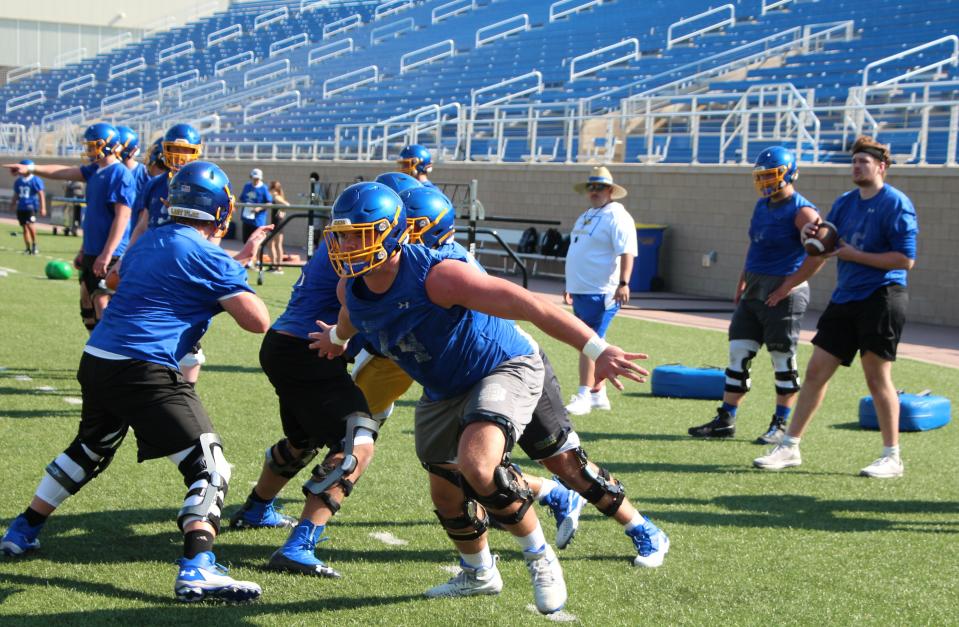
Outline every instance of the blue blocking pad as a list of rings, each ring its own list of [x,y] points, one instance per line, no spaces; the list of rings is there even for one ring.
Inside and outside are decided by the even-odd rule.
[[[670,364],[654,368],[652,374],[651,389],[653,396],[714,400],[719,400],[723,398],[725,383],[725,375],[724,370],[713,367],[698,368],[675,364]]]
[[[926,431],[942,427],[950,422],[951,404],[948,398],[932,395],[919,395],[903,393],[899,395],[900,403],[900,432]],[[867,396],[860,399],[859,410],[859,423],[861,428],[866,429],[879,430],[879,425],[875,407],[872,396]]]

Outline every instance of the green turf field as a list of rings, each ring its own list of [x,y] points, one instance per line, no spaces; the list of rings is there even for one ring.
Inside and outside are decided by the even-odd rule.
[[[754,391],[740,412],[738,438],[725,442],[691,441],[685,428],[711,418],[715,402],[653,399],[647,385],[629,384],[625,393],[610,392],[614,410],[581,417],[576,423],[590,456],[622,479],[636,505],[670,535],[672,548],[662,569],[648,571],[632,568],[633,547],[618,526],[588,508],[573,544],[560,554],[571,596],[560,619],[591,625],[682,624],[861,624],[942,625],[959,623],[959,496],[958,427],[902,436],[906,477],[886,482],[855,476],[880,453],[880,435],[857,428],[857,405],[866,388],[859,367],[841,371],[803,443],[804,465],[778,474],[753,470],[750,461],[765,450],[750,441],[766,428],[773,403],[771,371],[764,352],[754,365]],[[261,568],[286,535],[276,529],[223,533],[215,552],[237,578],[256,580],[264,589],[260,602],[246,606],[182,606],[173,600],[172,588],[181,541],[174,521],[185,491],[178,471],[163,459],[137,466],[133,438],[128,438],[109,470],[66,503],[46,525],[39,554],[22,562],[0,557],[0,624],[127,624],[258,624],[523,625],[549,620],[534,613],[528,575],[513,539],[498,531],[490,536],[506,584],[502,595],[475,599],[425,600],[420,593],[447,578],[456,558],[430,507],[425,475],[414,459],[411,424],[415,389],[385,426],[372,467],[328,529],[330,541],[320,545],[320,555],[345,576],[335,581],[270,573]],[[42,273],[49,256],[72,259],[78,239],[41,235],[39,258],[20,255],[21,240],[3,235],[0,268],[17,271],[0,278],[0,439],[4,452],[0,466],[0,529],[27,506],[45,465],[72,440],[80,413],[75,372],[86,336],[78,315],[76,281],[48,281]],[[203,343],[208,360],[197,388],[222,437],[234,468],[227,512],[240,505],[256,478],[266,447],[281,436],[275,396],[256,359],[260,338],[240,331],[227,316],[219,316]],[[725,364],[724,334],[619,318],[612,326],[610,341],[650,354],[649,367],[678,361],[690,365]],[[895,368],[896,386],[912,391],[928,388],[957,400],[958,370],[903,360]],[[542,339],[568,394],[575,384],[576,355],[570,348]],[[258,290],[275,316],[283,309],[297,271],[289,269]],[[296,481],[283,494],[286,510],[297,515],[303,499]],[[555,525],[538,506],[549,539]]]

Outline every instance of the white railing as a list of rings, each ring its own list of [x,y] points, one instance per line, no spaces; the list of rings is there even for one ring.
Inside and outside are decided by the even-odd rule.
[[[22,109],[28,108],[45,102],[46,100],[44,92],[38,90],[7,100],[5,107],[5,112],[8,113]]]
[[[85,118],[85,110],[83,106],[77,105],[44,115],[41,119],[40,126],[42,130],[49,130],[55,126],[65,124],[77,124],[82,123]]]
[[[180,92],[178,96],[178,107],[192,106],[198,103],[217,98],[226,94],[226,84],[224,80],[219,79],[182,90]]]
[[[569,63],[570,70],[569,81],[573,82],[580,77],[595,73],[609,67],[619,64],[640,59],[640,50],[638,38],[630,38],[622,41],[572,58]],[[578,63],[621,48],[627,49],[627,52],[608,60],[600,62],[581,70],[575,68]]]
[[[207,37],[207,42],[206,47],[210,48],[228,41],[242,37],[243,33],[242,25],[237,23],[212,32]]]
[[[305,13],[313,11],[329,4],[330,0],[301,0],[298,12],[299,16]]]
[[[218,140],[204,143],[204,153],[206,158],[217,160],[246,160],[257,162],[268,160],[315,161],[333,158],[334,150],[334,142],[328,140],[324,141],[287,141],[283,142],[229,141]]]
[[[290,74],[291,65],[289,59],[282,59],[247,70],[244,74],[243,86],[246,88],[267,80]]]
[[[416,67],[455,55],[455,43],[451,38],[437,43],[423,47],[405,54],[400,57],[400,71],[401,75]]]
[[[78,63],[88,56],[88,51],[86,47],[82,47],[67,51],[57,55],[54,60],[53,68],[59,69],[73,63]]]
[[[7,154],[22,154],[30,151],[31,145],[35,143],[30,138],[30,133],[25,125],[19,124],[5,123],[0,125],[0,152]]]
[[[354,42],[352,38],[347,38],[316,47],[309,51],[308,56],[308,67],[320,63],[326,60],[350,53],[354,52]]]
[[[404,10],[412,7],[413,3],[412,0],[387,0],[376,6],[374,10],[374,21],[376,21]]]
[[[286,20],[289,16],[289,12],[287,6],[282,6],[276,9],[270,10],[256,16],[254,20],[253,30],[255,31],[273,24]]]
[[[299,34],[288,37],[270,44],[269,51],[269,57],[271,57],[291,51],[309,44],[309,39],[307,33],[299,33]]]
[[[446,19],[448,19],[477,8],[476,0],[453,0],[435,7],[431,12],[431,24],[434,25]]]
[[[516,98],[542,92],[543,86],[542,73],[534,69],[533,71],[480,88],[471,90],[470,101],[471,112],[475,113],[479,109],[490,107],[507,102]],[[529,78],[535,80],[531,86],[523,87],[514,92],[509,92],[482,103],[478,102],[479,96],[518,84],[528,82]]]
[[[688,18],[684,18],[673,23],[667,28],[667,49],[671,49],[676,44],[699,36],[712,31],[721,29],[727,26],[731,27],[735,25],[735,7],[731,4],[725,4],[725,5],[708,10]],[[700,22],[705,18],[722,13],[728,12],[728,16],[701,27],[696,30],[674,38],[673,33],[675,28],[696,22]]]
[[[96,79],[94,74],[90,73],[78,77],[61,82],[58,86],[57,92],[59,97],[84,89],[92,87],[96,84]]]
[[[349,124],[337,125],[334,136],[339,140],[347,129],[355,128],[357,140],[356,158],[364,160],[375,160],[377,152],[383,160],[388,160],[390,147],[402,148],[399,144],[407,145],[412,143],[432,145],[438,149],[443,143],[443,127],[454,125],[455,150],[458,148],[465,120],[462,115],[462,107],[457,101],[443,105],[428,105],[370,124]],[[433,134],[433,141],[428,141],[420,138]],[[342,146],[345,142],[337,141],[337,146]],[[453,115],[445,114],[451,110]]]
[[[249,50],[217,61],[214,66],[214,76],[220,76],[231,71],[237,70],[247,65],[252,65],[255,61],[255,57],[253,52]]]
[[[592,7],[602,4],[602,0],[559,0],[550,5],[549,10],[549,22],[551,23],[568,15],[574,14]]]
[[[196,50],[193,40],[189,40],[158,51],[157,58],[157,66],[182,56],[195,54]]]
[[[392,23],[371,29],[370,34],[370,46],[376,45],[384,40],[397,37],[405,32],[412,31],[415,26],[414,19],[407,17]]]
[[[189,122],[202,136],[208,134],[219,133],[221,129],[221,119],[219,115],[215,114],[211,114],[199,118],[191,119]]]
[[[801,161],[804,151],[812,150],[814,161],[818,161],[821,132],[821,121],[807,101],[791,83],[758,85],[748,88],[723,122],[720,129],[719,163],[726,163],[726,152],[738,139],[740,156],[739,162],[746,165],[749,161],[749,144],[751,140],[757,141],[795,144],[796,159]]]
[[[323,28],[323,40],[327,39],[337,34],[358,28],[362,25],[362,20],[360,14],[355,14],[333,22],[329,24],[325,24]]]
[[[475,36],[475,47],[478,48],[483,45],[518,32],[526,31],[530,29],[530,20],[528,14],[521,14],[510,18],[508,18],[481,28],[476,31]],[[496,30],[502,27],[504,30]],[[486,33],[493,33],[487,36]]]
[[[101,101],[100,106],[100,111],[101,115],[105,116],[131,105],[138,104],[143,101],[143,89],[138,87],[104,97]]]
[[[761,15],[764,16],[769,12],[774,9],[785,6],[787,4],[793,2],[793,0],[762,0]]]
[[[132,42],[133,38],[131,32],[121,32],[119,34],[100,40],[98,46],[98,52],[102,53],[118,47]]]
[[[333,95],[345,91],[357,88],[363,85],[373,82],[378,82],[380,74],[379,69],[375,64],[330,78],[324,81],[322,85],[322,97],[326,99]],[[330,84],[343,83],[342,85],[336,87],[330,88]]]
[[[41,67],[39,62],[29,65],[17,67],[9,70],[6,77],[7,84],[30,77],[41,72]]]
[[[934,70],[939,69],[946,65],[959,65],[959,38],[955,35],[949,35],[872,62],[866,65],[863,71],[862,87],[864,91],[873,87],[880,87],[902,81],[908,78]],[[895,61],[918,55],[921,60],[925,56],[922,51],[947,43],[951,44],[952,50],[946,58],[931,61],[920,67],[914,68],[880,82],[870,85],[869,80],[869,72]]]
[[[171,29],[177,25],[177,21],[175,17],[171,15],[166,15],[143,24],[142,28],[143,30],[142,35],[145,37],[156,32],[163,31]]]
[[[275,114],[294,107],[299,108],[301,105],[301,93],[297,90],[291,90],[249,103],[243,110],[243,123],[244,125],[266,116]]]
[[[147,67],[144,57],[141,56],[112,66],[109,68],[108,75],[108,80],[112,80],[118,77],[145,70]]]
[[[158,89],[157,91],[159,100],[163,100],[165,96],[165,92],[175,88],[179,89],[192,83],[199,81],[199,70],[195,68],[162,78],[158,81]]]

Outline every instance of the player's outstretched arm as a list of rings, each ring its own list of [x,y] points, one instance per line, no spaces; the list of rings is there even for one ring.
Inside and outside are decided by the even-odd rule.
[[[616,377],[623,376],[642,383],[649,372],[631,362],[648,357],[641,353],[628,353],[618,347],[606,344],[588,326],[568,312],[536,296],[519,286],[508,281],[481,273],[471,265],[453,260],[445,260],[434,266],[427,277],[425,287],[431,301],[442,307],[461,306],[505,319],[529,321],[548,334],[582,352],[595,361],[597,378],[610,380],[615,387],[623,389]]]
[[[83,181],[84,178],[79,167],[63,165],[25,165],[17,163],[18,164],[4,164],[0,167],[6,168],[15,176],[22,176],[31,173],[33,173],[44,178],[60,180],[68,180]]]
[[[241,292],[220,301],[221,305],[228,314],[232,316],[241,328],[252,333],[265,333],[270,327],[270,317],[266,306],[260,298],[255,294],[247,292]]]

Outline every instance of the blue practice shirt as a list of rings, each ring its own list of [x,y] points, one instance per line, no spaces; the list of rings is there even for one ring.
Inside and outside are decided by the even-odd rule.
[[[749,272],[783,277],[793,274],[807,257],[802,243],[800,230],[795,227],[795,218],[800,209],[807,206],[816,209],[815,205],[798,193],[794,194],[783,203],[771,203],[769,199],[764,198],[757,201],[749,227],[750,245],[746,256],[745,270]]]
[[[426,292],[425,281],[431,268],[448,257],[419,245],[403,245],[397,276],[389,290],[383,294],[372,294],[365,286],[361,277],[347,280],[346,298],[351,321],[379,353],[393,360],[412,378],[423,386],[425,397],[431,400],[442,400],[464,393],[505,361],[535,352],[532,344],[520,334],[512,322],[458,306],[445,309],[431,302]]]
[[[44,184],[41,178],[32,174],[26,177],[18,177],[14,184],[13,189],[18,198],[17,205],[17,211],[29,211],[36,212],[39,208],[39,196],[44,192]]]
[[[151,178],[145,165],[141,163],[137,162],[131,172],[133,176],[137,197],[131,207],[133,210],[134,215],[136,215],[136,209],[139,202],[139,196],[144,190],[147,183]]]
[[[145,186],[143,192],[138,198],[137,202],[138,206],[135,213],[139,216],[139,211],[146,210],[148,217],[148,225],[150,229],[156,228],[172,221],[166,205],[163,201],[168,197],[168,188],[170,177],[170,173],[164,172],[150,179]]]
[[[103,351],[114,355],[151,362],[178,369],[178,363],[205,333],[213,316],[222,311],[221,301],[244,292],[253,292],[247,282],[246,270],[221,248],[210,243],[193,227],[181,224],[173,224],[168,227],[145,232],[124,258],[120,270],[121,284],[88,341],[88,349]]]
[[[877,195],[867,200],[862,200],[858,189],[845,193],[835,201],[827,219],[835,225],[842,240],[860,250],[871,253],[898,252],[913,260],[916,255],[916,239],[918,232],[918,224],[915,210],[909,198],[895,187],[885,184]],[[887,270],[839,259],[837,284],[831,298],[832,302],[841,303],[865,299],[882,286],[893,284],[907,285],[907,273],[905,269]]]
[[[327,246],[325,241],[320,244],[311,260],[302,268],[300,277],[293,286],[293,290],[286,309],[274,322],[273,329],[284,332],[303,339],[309,339],[308,334],[319,330],[315,320],[321,320],[328,324],[336,324],[340,306],[336,293],[336,289],[339,279],[329,259]],[[362,340],[357,340],[349,345],[362,346]]]
[[[115,216],[115,204],[124,204],[132,209],[136,196],[136,190],[132,174],[126,166],[117,161],[101,169],[94,162],[80,168],[83,177],[86,181],[86,199],[87,205],[83,215],[83,252],[88,255],[100,255],[106,242]],[[123,255],[128,243],[131,229],[129,221],[125,226],[124,235],[112,255],[117,256]]]
[[[251,182],[247,182],[242,190],[240,198],[244,202],[262,204],[273,203],[273,198],[265,184],[261,184],[255,187]],[[252,207],[244,207],[241,214],[242,220],[245,224],[254,225],[258,227],[266,225],[269,215],[269,211],[264,210],[257,213]]]

